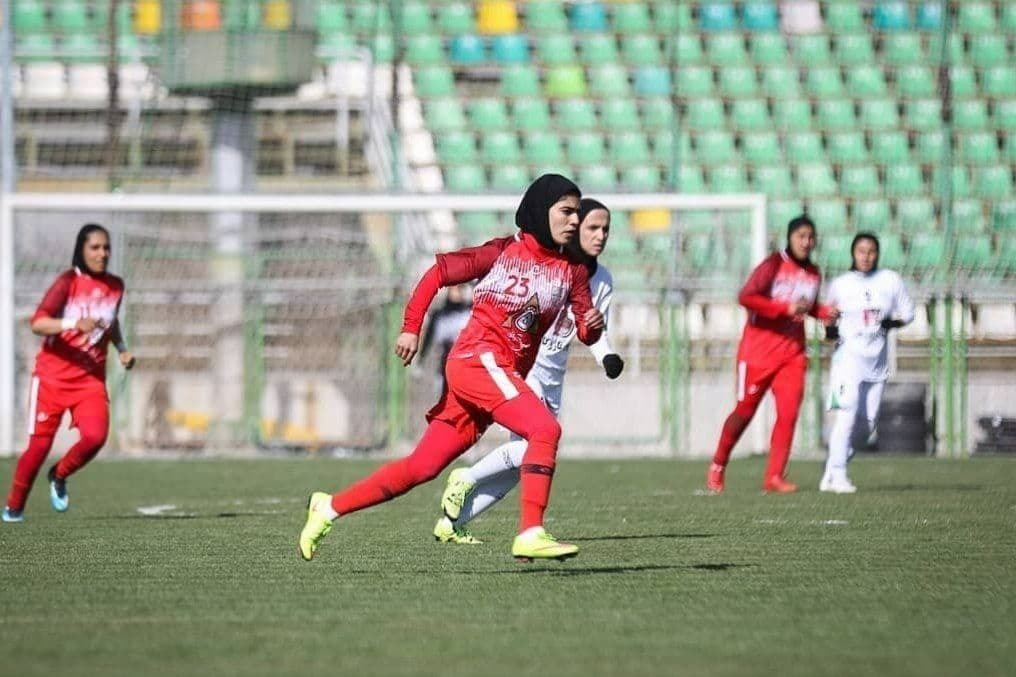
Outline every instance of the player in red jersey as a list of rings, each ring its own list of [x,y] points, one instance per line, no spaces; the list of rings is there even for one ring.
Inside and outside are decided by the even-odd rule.
[[[59,512],[65,512],[70,504],[65,480],[95,456],[104,444],[108,433],[109,409],[105,380],[107,349],[110,341],[117,347],[121,364],[128,370],[134,365],[134,359],[124,344],[117,317],[125,288],[122,279],[107,272],[110,253],[110,236],[104,227],[87,223],[78,232],[71,268],[58,276],[46,293],[31,320],[31,331],[45,338],[36,359],[30,394],[28,446],[18,461],[2,518],[6,522],[20,522],[31,486],[52,446],[54,437],[65,411],[69,411],[81,438],[48,473],[51,505]]]
[[[574,183],[558,174],[541,175],[527,190],[514,217],[522,233],[438,256],[436,264],[425,273],[407,304],[402,331],[394,350],[405,366],[416,356],[424,316],[439,288],[478,279],[470,319],[452,348],[446,364],[446,385],[439,402],[427,413],[428,427],[411,455],[385,465],[366,478],[333,495],[318,491],[310,496],[307,522],[300,535],[299,546],[303,559],[310,560],[337,517],[388,501],[433,478],[475,443],[493,421],[528,441],[521,471],[521,513],[519,533],[513,543],[513,555],[522,559],[571,557],[578,553],[577,546],[556,541],[541,526],[549,495],[561,430],[557,421],[524,380],[535,359],[543,335],[563,307],[570,304],[577,320],[579,340],[588,345],[598,341],[604,325],[603,317],[592,305],[586,266],[568,255],[563,247],[577,234],[580,191]]]
[[[771,255],[756,267],[740,292],[738,300],[749,312],[737,355],[737,406],[725,421],[713,460],[707,475],[707,490],[718,493],[724,489],[724,473],[732,450],[754,415],[767,390],[772,389],[776,401],[777,415],[770,443],[769,458],[763,480],[763,491],[785,493],[796,491],[796,485],[786,480],[785,472],[804,389],[806,368],[804,318],[807,314],[827,322],[833,321],[838,315],[836,308],[816,303],[821,280],[820,271],[809,259],[815,244],[815,226],[808,216],[801,215],[788,222],[787,249]]]

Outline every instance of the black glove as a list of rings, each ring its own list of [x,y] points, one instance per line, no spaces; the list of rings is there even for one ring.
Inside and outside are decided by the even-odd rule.
[[[904,326],[904,324],[901,320],[897,320],[891,319],[887,317],[882,319],[880,323],[881,327],[887,331],[900,328]]]
[[[826,325],[825,328],[825,339],[831,341],[835,341],[839,340],[840,336],[839,330],[837,325]]]
[[[618,378],[622,372],[624,367],[624,362],[618,354],[612,353],[605,356],[602,363],[606,376],[612,380]]]

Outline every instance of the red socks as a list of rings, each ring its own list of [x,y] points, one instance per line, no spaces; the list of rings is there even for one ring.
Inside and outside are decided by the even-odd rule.
[[[50,436],[34,436],[30,437],[28,446],[21,456],[16,466],[6,505],[13,510],[23,510],[33,483],[52,446],[54,438]]]

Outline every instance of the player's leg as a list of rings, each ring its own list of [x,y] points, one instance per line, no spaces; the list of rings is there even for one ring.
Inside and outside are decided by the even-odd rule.
[[[477,544],[482,543],[465,527],[468,523],[502,499],[519,483],[519,471],[517,465],[511,465],[512,460],[508,460],[499,473],[487,476],[467,493],[457,516],[453,521],[448,515],[443,515],[436,524],[433,532],[436,539],[441,542],[460,544]],[[519,465],[526,448],[526,441],[507,442],[482,460],[487,460],[493,457],[516,457]]]
[[[852,441],[857,427],[860,383],[855,379],[850,377],[845,365],[834,360],[830,375],[830,390],[828,408],[835,413],[829,436],[829,450],[824,472],[819,487],[820,491],[840,493],[851,493],[847,486],[846,473],[847,462],[852,452]]]
[[[763,489],[768,492],[785,493],[796,491],[797,486],[785,480],[785,473],[801,403],[803,399],[807,361],[806,355],[801,354],[782,365],[775,374],[772,381],[772,388],[776,404],[776,419],[771,437],[769,456],[763,482]]]
[[[716,493],[722,492],[724,487],[724,473],[734,447],[751,421],[772,381],[774,371],[767,367],[748,363],[747,361],[739,360],[736,367],[737,403],[724,422],[711,465],[707,474],[707,489]]]
[[[65,408],[60,399],[61,392],[50,384],[41,382],[37,377],[33,377],[29,396],[29,440],[16,465],[3,515],[3,521],[13,522],[22,520],[22,514],[32,486],[45,459],[50,451]]]
[[[109,405],[104,387],[89,389],[79,394],[77,400],[71,406],[72,425],[78,430],[80,437],[57,464],[50,468],[48,475],[51,506],[60,513],[66,511],[69,506],[69,496],[67,491],[66,480],[95,457],[105,443],[108,435],[109,421]]]

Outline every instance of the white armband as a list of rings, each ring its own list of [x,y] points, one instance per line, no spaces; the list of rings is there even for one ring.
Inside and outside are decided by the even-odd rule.
[[[76,328],[77,320],[73,318],[65,318],[67,317],[61,319],[61,330],[63,331],[72,330]]]

